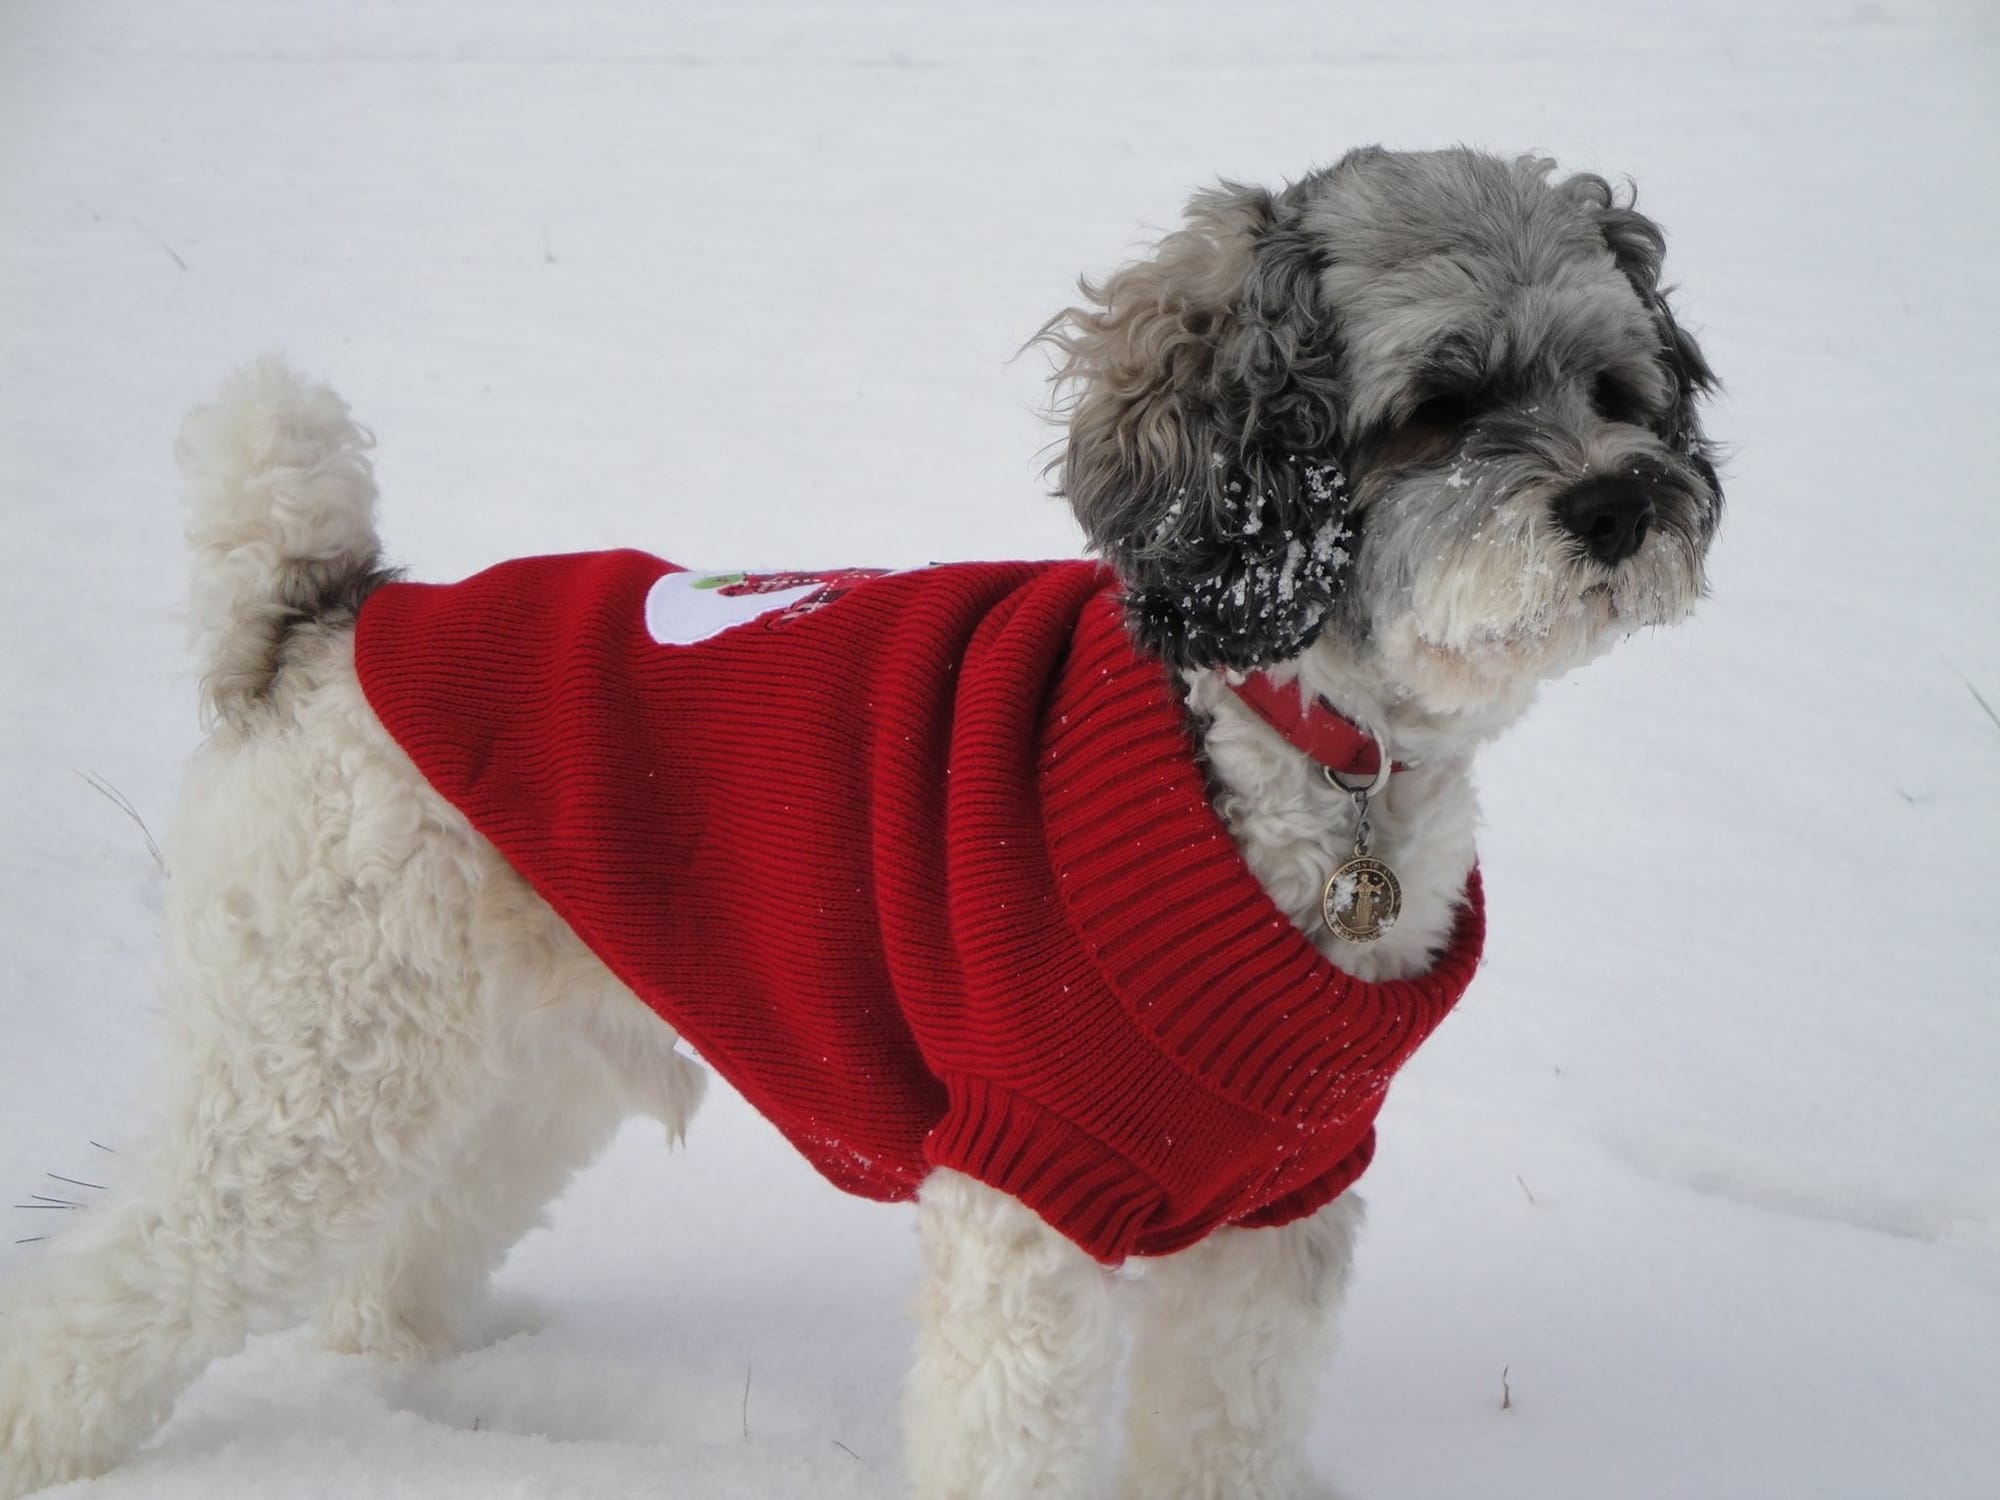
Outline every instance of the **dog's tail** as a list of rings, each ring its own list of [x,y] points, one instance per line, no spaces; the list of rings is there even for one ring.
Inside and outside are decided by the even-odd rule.
[[[175,448],[191,507],[188,534],[193,553],[191,625],[200,664],[204,715],[240,723],[269,698],[289,638],[302,624],[351,618],[369,592],[387,578],[374,525],[376,490],[368,452],[373,437],[353,421],[344,402],[327,386],[307,381],[278,357],[268,355],[230,378],[214,402],[189,414]]]

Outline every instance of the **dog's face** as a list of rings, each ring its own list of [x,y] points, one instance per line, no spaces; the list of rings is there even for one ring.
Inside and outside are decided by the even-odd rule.
[[[1722,497],[1695,407],[1715,381],[1695,342],[1676,324],[1659,284],[1663,236],[1596,176],[1550,183],[1551,164],[1455,150],[1414,155],[1364,150],[1275,194],[1229,186],[1199,195],[1153,259],[1124,269],[1050,326],[1072,394],[1062,484],[1092,540],[1126,579],[1138,636],[1176,665],[1258,665],[1321,649],[1367,654],[1385,682],[1435,712],[1504,707],[1638,627],[1678,620],[1697,599]]]

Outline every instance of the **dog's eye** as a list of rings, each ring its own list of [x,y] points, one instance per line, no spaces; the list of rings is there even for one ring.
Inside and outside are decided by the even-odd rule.
[[[1607,373],[1598,375],[1592,390],[1592,407],[1601,420],[1617,423],[1642,424],[1647,418],[1648,414],[1643,400],[1633,389],[1618,378]]]
[[[1414,409],[1407,420],[1409,425],[1438,428],[1453,428],[1464,425],[1473,415],[1472,401],[1462,395],[1445,393],[1429,396]]]

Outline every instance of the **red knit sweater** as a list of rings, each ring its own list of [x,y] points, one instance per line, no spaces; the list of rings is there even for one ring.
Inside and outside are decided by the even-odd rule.
[[[1128,640],[1110,578],[1090,563],[952,565],[899,574],[782,578],[708,589],[660,559],[622,552],[508,562],[455,586],[387,585],[368,599],[357,632],[359,678],[376,713],[426,777],[490,840],[622,981],[666,1019],[840,1188],[879,1199],[909,1198],[932,1167],[952,1167],[1016,1196],[1100,1261],[1171,1252],[1226,1224],[1281,1224],[1329,1202],[1366,1168],[1387,1082],[1464,991],[1479,956],[1484,922],[1476,871],[1450,947],[1426,977],[1371,985],[1338,972],[1269,900],[1211,808],[1175,684]]]

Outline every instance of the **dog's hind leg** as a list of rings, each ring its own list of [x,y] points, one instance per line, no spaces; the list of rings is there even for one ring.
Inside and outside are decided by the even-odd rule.
[[[918,1335],[905,1401],[906,1437],[914,1500],[1092,1500],[1098,1493],[1121,1336],[1108,1273],[1019,1202],[962,1174],[939,1170],[925,1180],[918,1203],[928,1276],[918,1307]]]
[[[320,1314],[323,1337],[331,1348],[408,1359],[436,1353],[464,1339],[489,1277],[514,1242],[542,1221],[544,1206],[603,1147],[621,1120],[632,1113],[653,1115],[678,1140],[701,1100],[706,1074],[675,1048],[676,1034],[613,979],[553,913],[514,879],[502,876],[480,893],[482,952],[495,988],[513,997],[496,1029],[505,1037],[500,1100],[436,1188],[342,1279]]]
[[[166,1417],[181,1388],[211,1360],[237,1350],[250,1331],[284,1324],[310,1302],[346,1252],[378,1236],[412,1197],[430,1185],[441,1164],[429,1143],[450,1136],[449,1116],[464,1108],[417,1047],[381,1039],[401,1060],[393,1070],[286,1052],[284,1039],[240,1033],[196,1055],[161,1132],[107,1202],[50,1245],[47,1258],[0,1296],[0,1496],[17,1496],[42,1485],[99,1472],[120,1461]],[[422,1043],[445,1050],[466,1046],[464,1039],[430,1029]]]
[[[471,942],[471,906],[498,859],[443,813],[367,718],[351,681],[337,673],[318,693],[297,695],[298,732],[216,737],[192,766],[170,855],[167,1092],[147,1142],[120,1157],[125,1178],[0,1296],[0,1497],[100,1471],[122,1459],[164,1419],[181,1388],[208,1362],[237,1348],[252,1329],[282,1325],[310,1309],[345,1264],[380,1237],[450,1169],[471,1129],[492,1110],[503,1073],[494,1054],[492,1009]]]
[[[1319,1500],[1333,1493],[1311,1480],[1303,1452],[1318,1378],[1332,1342],[1334,1324],[1362,1215],[1359,1200],[1349,1193],[1308,1218],[1276,1229],[1224,1229],[1186,1251],[1149,1263],[1133,1348],[1126,1465],[1121,1494],[1132,1500]]]
[[[543,1209],[575,1173],[604,1147],[625,1112],[598,1068],[553,1058],[488,1114],[465,1149],[434,1187],[409,1208],[379,1242],[365,1249],[338,1281],[318,1314],[322,1338],[328,1348],[401,1360],[424,1359],[476,1341],[474,1330],[489,1278],[514,1242],[542,1221]]]

